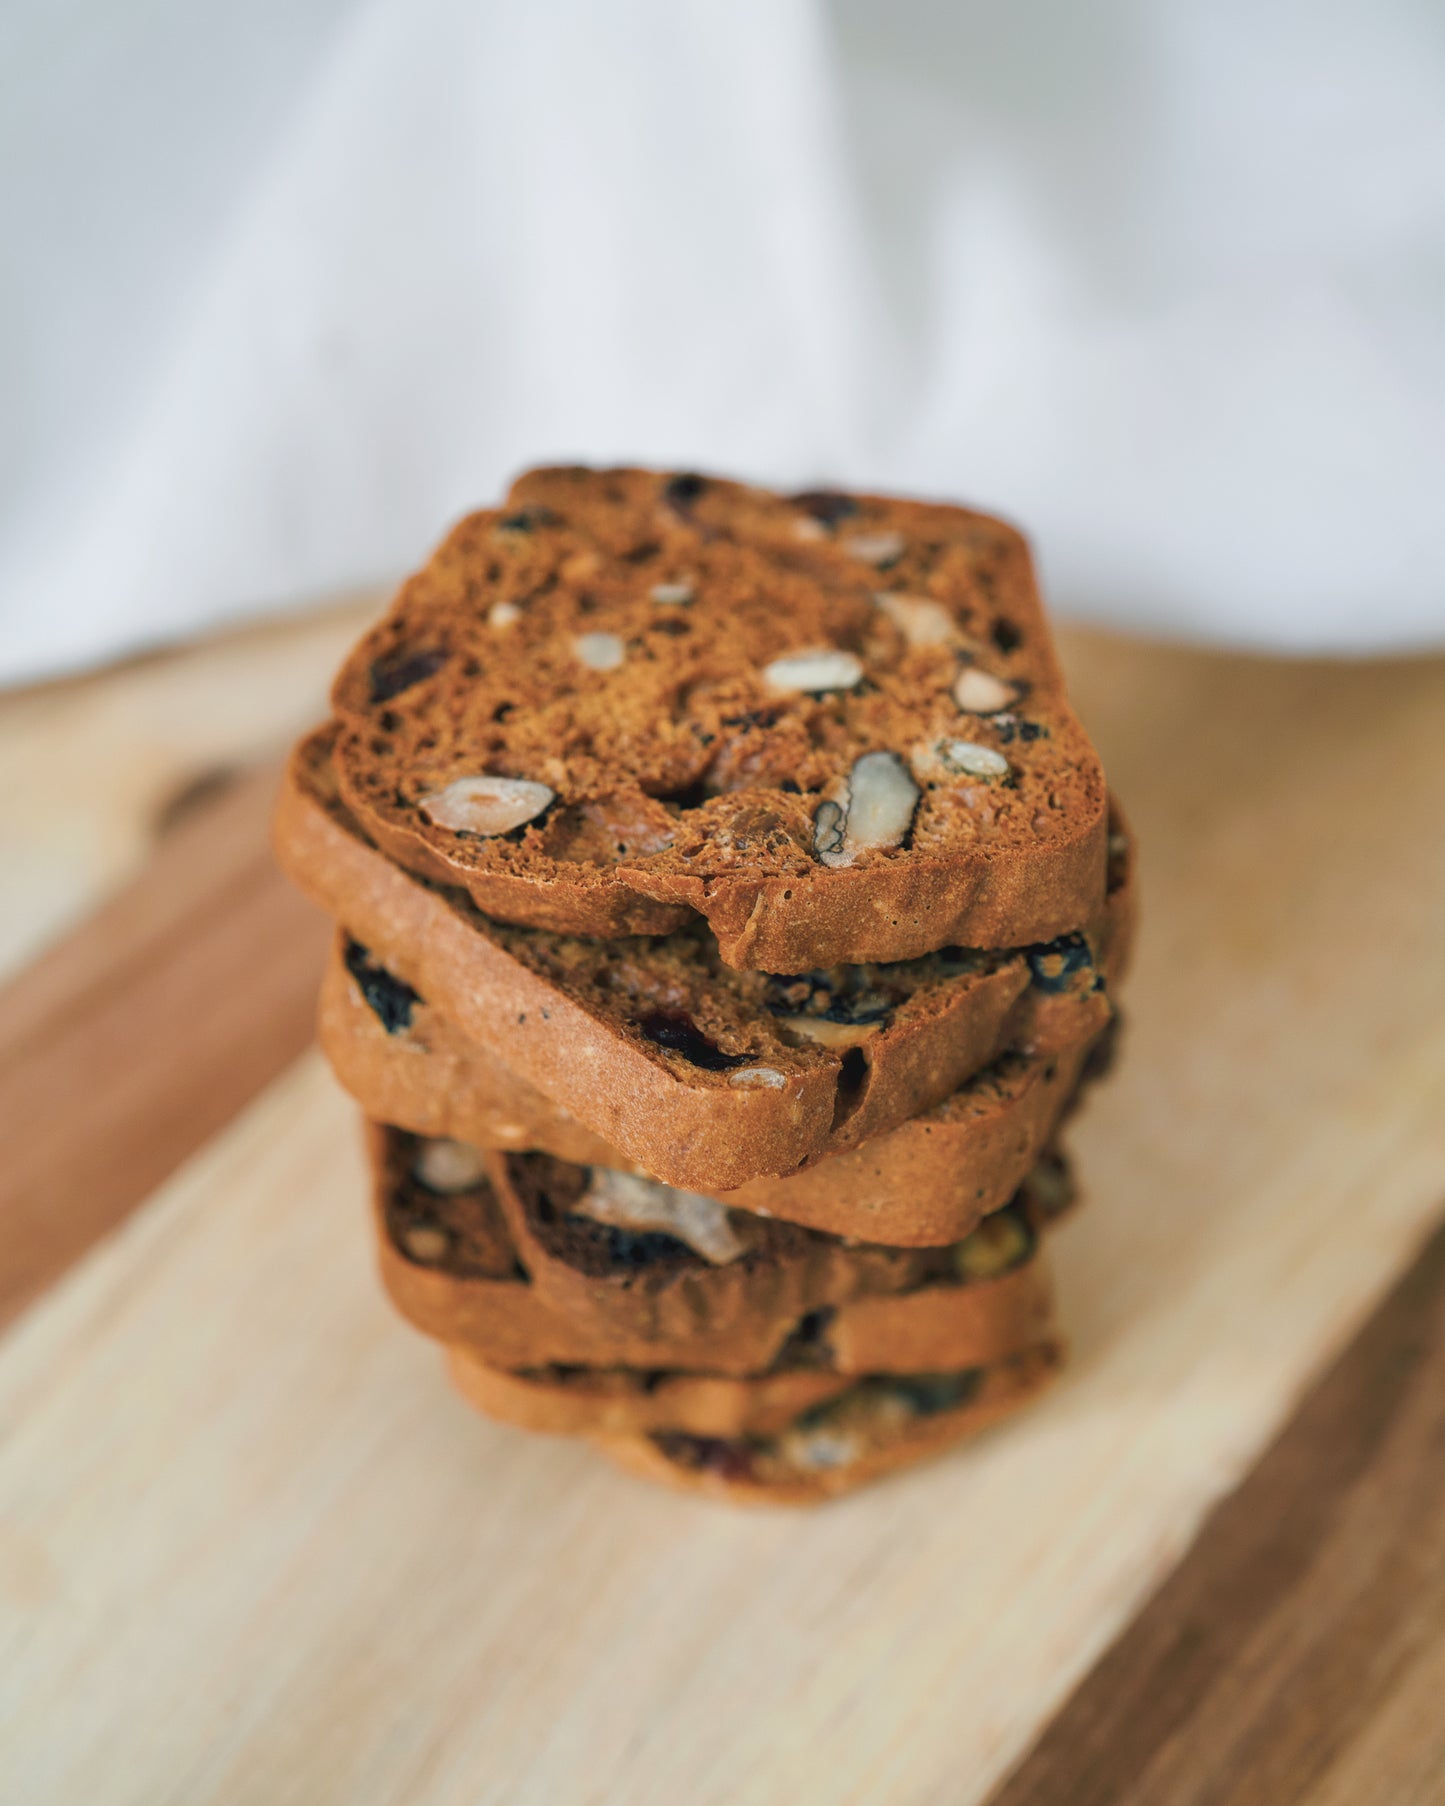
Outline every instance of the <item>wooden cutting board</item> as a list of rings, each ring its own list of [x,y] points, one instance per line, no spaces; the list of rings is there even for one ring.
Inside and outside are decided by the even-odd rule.
[[[216,758],[212,689],[231,711],[225,762],[259,750],[320,687],[336,633],[173,659],[164,670],[0,706],[0,768],[53,774],[89,732],[116,749],[52,783],[42,827],[58,849],[129,822],[131,882],[13,980],[0,1019],[0,1678],[0,1801],[265,1806],[757,1802],[1139,1802],[1441,1802],[1445,1791],[1445,1240],[1426,1246],[1445,1201],[1445,663],[1352,667],[1211,657],[1077,633],[1066,642],[1077,696],[1140,834],[1145,915],[1123,1065],[1072,1137],[1092,1202],[1057,1238],[1072,1372],[1029,1416],[916,1473],[816,1512],[740,1511],[651,1491],[576,1445],[489,1426],[448,1393],[436,1352],[392,1318],[373,1283],[353,1114],[306,1043],[323,927],[272,873],[262,834],[271,773],[195,786],[167,835],[139,857],[162,765],[177,786]],[[164,720],[202,722],[139,782],[124,757]],[[60,865],[25,855],[26,899],[61,894]],[[31,812],[39,777],[0,806],[0,831]]]

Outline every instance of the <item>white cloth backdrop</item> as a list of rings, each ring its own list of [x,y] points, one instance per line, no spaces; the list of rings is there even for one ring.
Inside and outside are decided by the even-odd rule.
[[[962,497],[1008,512],[1032,529],[1057,608],[1130,628],[1265,646],[1351,650],[1445,644],[1445,7],[1436,0],[934,0],[246,0],[3,0],[0,35],[0,680],[53,672],[214,622],[396,575],[423,555],[448,520],[535,459],[653,460],[797,483],[828,479]]]

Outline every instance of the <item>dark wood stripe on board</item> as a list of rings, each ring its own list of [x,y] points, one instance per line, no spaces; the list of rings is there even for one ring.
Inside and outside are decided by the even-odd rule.
[[[1445,1234],[1443,1227],[1236,1491],[1215,1510],[1184,1560],[1078,1688],[989,1806],[1440,1806],[1445,1800]]]
[[[265,830],[280,771],[271,767],[204,794],[178,816],[141,874],[0,991],[0,1322],[8,1321],[126,1215],[302,1051],[312,1037],[315,992],[327,940],[327,924],[284,881],[272,863]]]

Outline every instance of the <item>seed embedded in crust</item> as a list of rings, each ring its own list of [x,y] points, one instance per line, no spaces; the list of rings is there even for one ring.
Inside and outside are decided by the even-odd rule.
[[[407,1256],[418,1264],[432,1266],[439,1264],[447,1257],[451,1243],[449,1234],[437,1225],[419,1222],[405,1226],[400,1232],[401,1244]]]
[[[967,666],[960,674],[953,688],[954,699],[959,709],[967,713],[992,714],[1005,709],[1017,699],[1019,691],[1016,687],[975,666]]]
[[[425,1140],[419,1148],[413,1167],[414,1176],[429,1189],[438,1193],[449,1194],[468,1190],[480,1183],[484,1175],[483,1157],[479,1150],[465,1143],[447,1138]]]
[[[844,867],[852,863],[853,855],[845,845],[846,813],[846,791],[845,802],[828,799],[819,805],[814,817],[813,851],[819,862],[832,868]]]
[[[495,603],[488,613],[488,624],[495,629],[502,629],[514,625],[521,617],[521,609],[511,601],[502,600]]]
[[[623,640],[613,632],[595,631],[575,637],[573,642],[576,655],[583,664],[596,671],[609,672],[620,668],[625,661],[626,651]]]
[[[762,675],[769,688],[779,693],[820,693],[854,688],[863,678],[862,663],[853,654],[834,648],[813,648],[782,655],[765,667]]]
[[[849,850],[875,850],[900,846],[908,831],[921,793],[902,760],[892,752],[871,752],[860,757],[853,766],[849,783],[849,796],[843,842]]]
[[[936,601],[895,592],[877,592],[875,596],[875,603],[900,631],[910,647],[925,647],[945,644],[957,636],[957,624],[948,609]]]
[[[782,1088],[787,1084],[786,1075],[774,1068],[763,1066],[755,1066],[736,1071],[731,1074],[728,1081],[730,1085],[744,1087],[760,1086],[772,1088]]]
[[[684,606],[692,602],[695,594],[694,586],[687,582],[660,582],[650,589],[650,598],[655,604]]]
[[[1007,777],[1011,771],[1008,761],[994,749],[972,742],[961,740],[947,740],[939,744],[939,755],[947,768],[952,771],[987,781],[996,781]]]
[[[960,1278],[970,1281],[982,1281],[997,1277],[1017,1266],[1028,1256],[1031,1248],[1031,1238],[1025,1224],[1015,1212],[1005,1209],[985,1218],[973,1232],[954,1248],[954,1267]]]
[[[859,560],[876,568],[882,568],[894,563],[903,555],[906,545],[903,535],[896,531],[882,531],[877,533],[852,535],[842,541],[843,549]]]
[[[454,831],[489,837],[505,834],[540,815],[554,801],[555,793],[549,786],[529,780],[485,775],[461,778],[419,800],[418,807],[432,824]]]
[[[842,1022],[825,1017],[797,1014],[779,1016],[777,1020],[781,1026],[825,1047],[846,1049],[860,1045],[874,1035],[882,1025],[880,1021],[866,1022]]]

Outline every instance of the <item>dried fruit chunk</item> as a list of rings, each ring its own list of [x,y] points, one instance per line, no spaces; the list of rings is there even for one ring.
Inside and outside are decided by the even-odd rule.
[[[490,837],[505,834],[539,816],[553,801],[556,794],[549,786],[529,780],[485,775],[459,778],[441,790],[421,797],[418,807],[433,824],[456,831]]]
[[[573,1207],[573,1213],[610,1226],[633,1231],[657,1231],[675,1238],[713,1265],[726,1265],[746,1252],[733,1227],[727,1207],[714,1198],[695,1192],[676,1189],[644,1176],[603,1168],[592,1168],[588,1189]]]
[[[961,711],[968,713],[991,714],[1004,710],[1017,699],[1019,693],[1016,686],[1009,684],[976,666],[967,666],[960,674],[953,687],[954,700]]]
[[[854,688],[863,678],[863,666],[854,655],[836,648],[813,648],[782,655],[764,668],[763,677],[769,688],[779,693],[821,693]]]
[[[389,1036],[403,1033],[410,1027],[413,1009],[421,1000],[419,993],[372,959],[368,949],[354,940],[347,940],[343,962],[366,1002]]]

